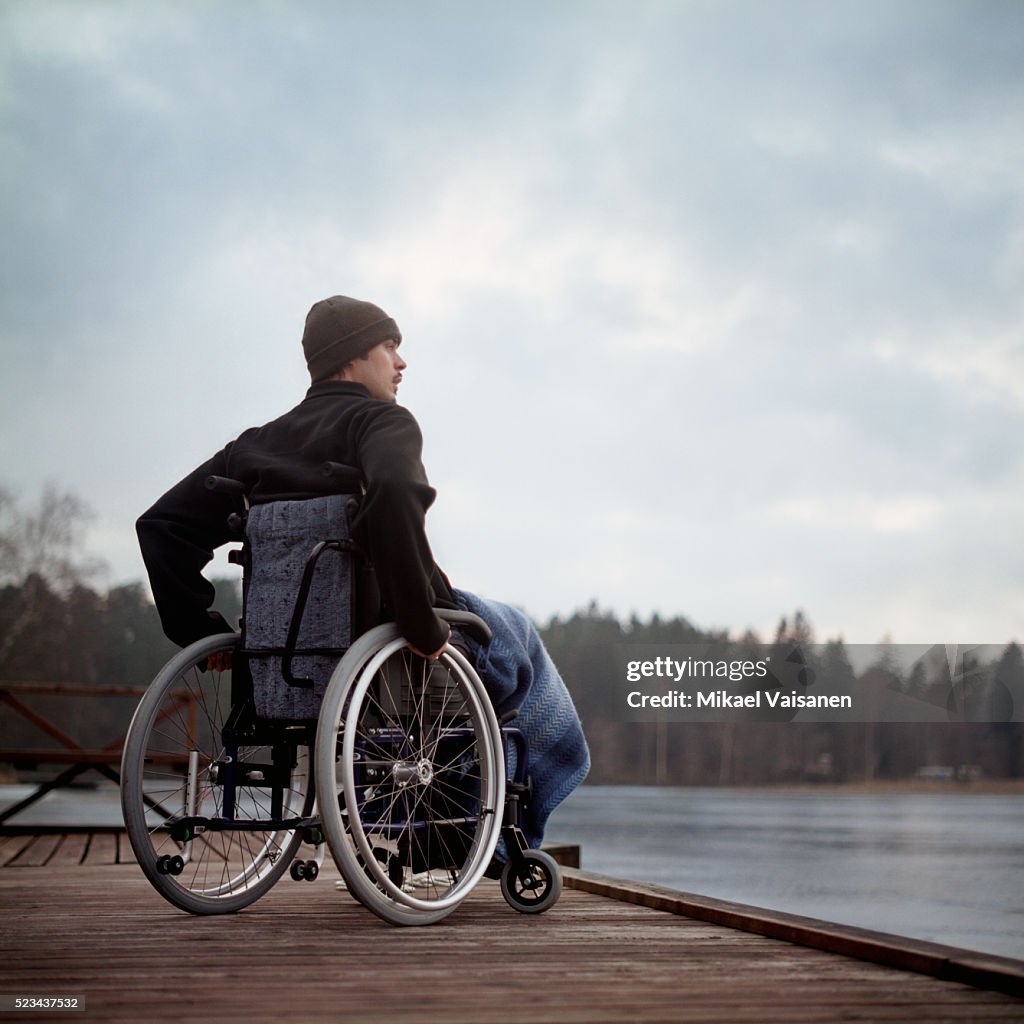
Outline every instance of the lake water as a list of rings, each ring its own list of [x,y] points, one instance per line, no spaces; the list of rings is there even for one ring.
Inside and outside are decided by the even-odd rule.
[[[580,844],[584,869],[627,879],[651,882],[697,894],[1024,959],[1024,796],[965,793],[867,794],[840,790],[802,791],[583,786],[558,809],[549,824],[546,839]],[[17,819],[26,823],[118,824],[121,820],[115,787],[102,783],[98,788],[56,791]],[[0,786],[0,809],[31,791],[28,786]]]
[[[797,791],[583,786],[556,811],[549,824],[546,839],[580,844],[583,869],[718,898],[1013,957],[1024,958],[1024,796],[959,793],[868,794],[843,791]]]

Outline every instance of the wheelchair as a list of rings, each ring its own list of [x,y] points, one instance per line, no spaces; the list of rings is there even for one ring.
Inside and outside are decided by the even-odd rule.
[[[157,891],[177,908],[196,914],[232,913],[253,904],[283,877],[314,882],[328,848],[350,894],[379,918],[396,925],[430,925],[449,915],[485,876],[498,878],[507,904],[523,913],[541,913],[558,901],[562,879],[553,857],[529,847],[521,827],[522,807],[530,792],[527,742],[508,717],[499,723],[485,688],[467,656],[466,636],[485,643],[491,634],[485,622],[468,612],[437,610],[452,625],[453,639],[433,663],[415,654],[393,623],[372,626],[360,635],[310,643],[304,632],[304,618],[355,621],[358,548],[347,529],[360,497],[354,493],[323,498],[344,511],[333,534],[302,550],[301,579],[279,595],[293,605],[284,640],[256,643],[254,580],[260,576],[251,526],[256,514],[285,503],[253,506],[231,516],[241,546],[228,556],[243,567],[243,612],[240,632],[211,635],[182,650],[163,667],[142,697],[126,735],[121,768],[121,802],[127,834],[139,866]],[[324,557],[341,565],[328,573],[344,610],[326,609],[316,586]],[[208,488],[245,497],[241,483],[211,476]],[[353,478],[354,470],[328,465],[324,473]]]

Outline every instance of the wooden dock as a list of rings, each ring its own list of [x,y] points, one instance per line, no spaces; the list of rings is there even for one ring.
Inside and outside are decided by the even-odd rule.
[[[261,901],[239,915],[195,919],[170,907],[154,892],[131,859],[123,834],[110,833],[7,836],[0,839],[0,996],[71,995],[85,999],[84,1014],[0,1013],[0,1020],[154,1021],[339,1022],[589,1022],[632,1021],[755,1022],[909,1021],[924,1024],[946,1021],[1024,1021],[1024,963],[899,939],[566,870],[566,890],[556,907],[540,917],[521,916],[505,905],[495,883],[484,882],[451,917],[430,928],[398,928],[382,923],[336,887],[337,873],[328,859],[317,883],[283,881]],[[863,959],[902,956],[900,968]]]

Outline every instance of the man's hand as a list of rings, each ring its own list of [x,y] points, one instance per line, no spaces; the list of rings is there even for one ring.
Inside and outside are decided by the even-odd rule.
[[[229,671],[232,666],[233,650],[227,650],[214,653],[206,659],[208,671],[221,672]]]
[[[432,662],[437,660],[444,651],[448,644],[451,638],[451,629],[449,628],[447,637],[440,647],[434,652],[430,654],[424,653],[412,644],[409,645],[411,650],[420,657]]]

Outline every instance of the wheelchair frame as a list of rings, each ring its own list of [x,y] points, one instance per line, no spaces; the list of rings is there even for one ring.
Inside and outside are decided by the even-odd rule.
[[[326,845],[352,895],[385,921],[401,925],[431,924],[450,914],[484,876],[497,874],[496,848],[501,840],[505,860],[499,883],[507,903],[522,913],[540,913],[555,904],[562,888],[558,866],[548,854],[529,848],[520,826],[521,802],[529,797],[528,750],[522,733],[510,725],[514,712],[499,723],[480,677],[457,645],[449,644],[433,664],[414,654],[393,624],[383,624],[354,639],[333,670],[315,722],[258,718],[253,705],[246,653],[234,632],[207,637],[178,652],[155,677],[135,712],[122,753],[121,798],[127,832],[140,867],[160,894],[178,908],[197,914],[233,913],[261,898],[287,871],[293,879],[316,880]],[[340,542],[327,539],[311,550],[297,595],[282,660],[282,674],[289,687],[312,685],[292,673],[303,613],[319,555]],[[486,641],[490,634],[485,622],[470,613],[437,609],[454,627]],[[234,516],[244,547],[231,553],[231,560],[246,567],[245,517]],[[243,493],[239,482],[210,477],[210,489]],[[516,772],[507,780],[507,752],[515,748]],[[314,847],[313,858],[298,857],[303,842]]]

